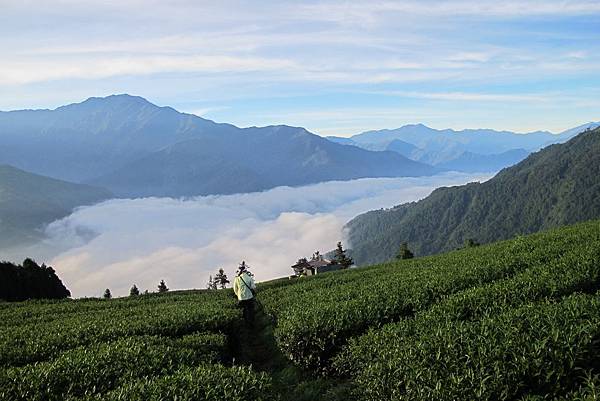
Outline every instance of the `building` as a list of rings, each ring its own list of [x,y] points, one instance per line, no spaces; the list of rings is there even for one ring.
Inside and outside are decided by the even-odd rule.
[[[317,274],[331,271],[340,270],[341,266],[332,261],[325,259],[317,253],[309,261],[305,258],[300,259],[296,264],[292,265],[292,268],[295,272],[297,276],[302,275],[309,276]]]

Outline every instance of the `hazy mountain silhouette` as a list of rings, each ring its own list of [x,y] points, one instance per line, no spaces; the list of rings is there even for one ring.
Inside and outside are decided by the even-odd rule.
[[[418,176],[435,174],[438,170],[422,163],[410,160],[394,152],[373,152],[351,146],[336,144],[300,128],[284,126],[256,127],[242,129],[229,124],[221,124],[192,115],[178,112],[170,107],[158,107],[142,98],[126,95],[116,95],[103,98],[91,98],[81,103],[61,107],[55,110],[26,110],[0,113],[0,161],[34,172],[71,181],[101,184],[121,196],[171,195],[175,196],[245,192],[265,189],[280,185],[300,185],[329,180],[343,180],[368,177]]]
[[[434,129],[421,124],[413,124],[394,129],[370,131],[355,135],[349,138],[327,137],[332,141],[340,143],[349,144],[372,150],[393,150],[413,160],[423,162],[444,169],[470,172],[477,171],[497,171],[502,168],[512,165],[521,160],[527,154],[554,143],[562,143],[588,128],[598,127],[600,123],[588,123],[563,132],[556,135],[546,131],[538,131],[525,134],[520,134],[508,131],[497,131],[489,129],[470,129],[458,131],[449,129],[441,130]]]

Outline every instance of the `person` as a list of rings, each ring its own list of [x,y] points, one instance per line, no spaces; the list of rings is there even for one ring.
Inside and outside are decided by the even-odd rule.
[[[255,293],[256,286],[253,278],[249,272],[245,261],[242,261],[239,267],[237,275],[234,280],[233,288],[234,292],[238,299],[240,305],[243,309],[243,317],[246,322],[252,324],[254,315]]]

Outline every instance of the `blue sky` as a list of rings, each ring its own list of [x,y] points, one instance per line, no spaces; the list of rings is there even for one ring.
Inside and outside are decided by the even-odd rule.
[[[159,105],[167,105],[221,122],[230,122],[240,126],[283,124],[303,126],[318,134],[348,136],[368,129],[391,128],[419,122],[438,128],[492,128],[518,131],[549,130],[556,132],[590,121],[600,121],[600,1],[592,1],[330,1],[277,1],[111,0],[107,1],[67,0],[27,1],[0,0],[0,110],[31,108],[52,108],[91,97],[120,93],[140,95]]]

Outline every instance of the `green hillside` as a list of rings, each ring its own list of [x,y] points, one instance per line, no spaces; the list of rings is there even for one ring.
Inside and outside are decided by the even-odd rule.
[[[600,217],[600,128],[582,133],[564,144],[552,145],[530,156],[518,164],[502,171],[485,183],[473,183],[462,186],[437,189],[428,197],[418,202],[401,205],[391,209],[368,212],[353,219],[347,226],[355,262],[359,264],[377,263],[394,258],[401,243],[406,242],[417,255],[426,255],[454,249],[462,246],[468,238],[483,243],[506,239],[519,234],[526,234]]]
[[[231,290],[207,290],[145,295],[111,300],[44,301],[0,304],[0,400],[93,400],[166,399],[199,400],[493,400],[595,399],[600,383],[600,221],[593,221],[515,239],[438,255],[291,280],[278,280],[258,286],[260,306],[255,326],[245,326]]]
[[[9,247],[26,245],[39,240],[42,236],[40,229],[43,225],[70,214],[75,207],[95,203],[111,197],[110,191],[86,185],[75,184],[38,175],[29,173],[7,165],[0,165],[0,233],[0,249]]]

